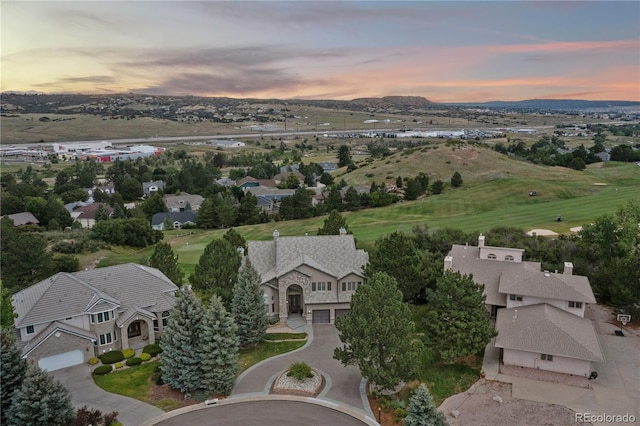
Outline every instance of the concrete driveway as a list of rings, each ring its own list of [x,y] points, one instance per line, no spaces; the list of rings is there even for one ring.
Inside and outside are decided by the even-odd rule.
[[[333,349],[341,345],[336,327],[331,324],[317,324],[312,326],[308,326],[295,330],[309,332],[309,342],[301,349],[266,360],[245,371],[237,380],[232,392],[232,396],[244,394],[255,395],[259,394],[266,395],[277,375],[285,371],[291,363],[303,361],[313,368],[320,371],[328,379],[324,389],[318,398],[348,405],[372,416],[366,396],[361,390],[363,380],[358,368],[354,366],[345,367],[338,361],[333,358]]]
[[[91,368],[85,364],[55,371],[50,373],[70,391],[73,405],[78,408],[85,406],[92,408],[98,409],[106,414],[116,410],[119,414],[117,419],[126,426],[137,426],[149,420],[162,415],[164,411],[152,405],[127,397],[107,392],[98,387],[93,380],[91,376]]]

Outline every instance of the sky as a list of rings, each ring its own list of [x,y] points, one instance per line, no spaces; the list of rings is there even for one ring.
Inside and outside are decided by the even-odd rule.
[[[627,100],[640,101],[640,2],[636,1],[449,1],[443,2],[429,1],[204,1],[200,2],[144,1],[2,1],[0,5],[1,65],[0,87],[2,91],[32,91],[50,93],[142,93],[153,95],[227,96],[236,98],[341,99],[394,95],[421,96],[435,102],[481,102],[499,100],[548,99]]]

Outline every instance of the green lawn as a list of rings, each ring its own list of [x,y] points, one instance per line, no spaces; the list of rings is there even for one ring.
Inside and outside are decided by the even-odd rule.
[[[433,356],[430,352],[425,351],[420,360],[420,368],[418,372],[418,377],[421,382],[426,383],[437,407],[448,397],[466,390],[480,378],[480,367],[476,366],[472,367],[468,365],[459,363],[449,365],[439,363],[434,361]],[[475,361],[481,364],[482,357]]]
[[[308,337],[306,333],[268,333],[264,335],[264,340],[268,341],[283,340],[304,340]]]
[[[126,396],[150,403],[151,377],[156,367],[160,365],[160,361],[152,361],[128,369],[117,371],[101,376],[93,376],[95,383],[105,391]],[[306,340],[289,342],[262,342],[253,349],[241,350],[239,360],[239,373],[265,359],[300,348],[305,344]],[[179,407],[179,402],[172,399],[166,399],[152,403],[166,412]],[[292,335],[305,338],[307,333],[298,333]]]

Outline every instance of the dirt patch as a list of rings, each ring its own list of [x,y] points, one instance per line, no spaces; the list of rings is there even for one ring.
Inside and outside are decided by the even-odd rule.
[[[575,412],[563,406],[517,399],[511,396],[511,384],[481,379],[477,382],[466,392],[450,397],[441,404],[439,408],[446,416],[450,426],[465,425],[564,425],[575,424]]]
[[[184,396],[179,390],[173,389],[169,384],[159,385],[152,383],[150,394],[149,398],[151,403],[154,404],[160,401],[169,399],[174,400],[176,404],[175,409],[197,404],[198,403],[193,397],[188,399],[184,399]]]

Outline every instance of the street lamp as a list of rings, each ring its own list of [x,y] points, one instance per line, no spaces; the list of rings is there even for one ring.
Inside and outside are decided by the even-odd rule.
[[[381,409],[382,408],[378,407],[378,422],[380,425],[381,421]]]

